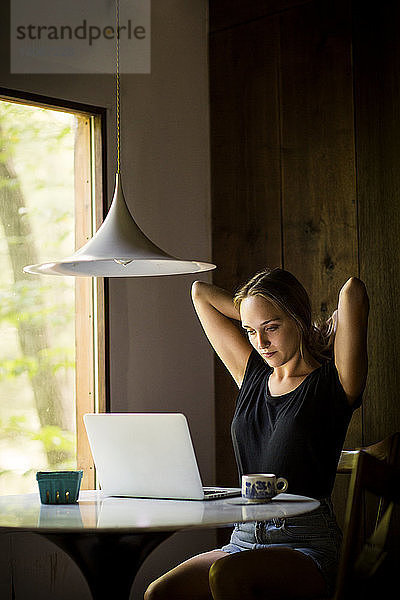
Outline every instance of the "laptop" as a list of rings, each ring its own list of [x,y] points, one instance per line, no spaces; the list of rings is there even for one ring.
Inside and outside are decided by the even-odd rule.
[[[84,414],[84,422],[101,489],[107,496],[117,496],[192,500],[211,500],[241,495],[241,488],[203,487],[186,417],[180,413],[101,413],[101,414]]]

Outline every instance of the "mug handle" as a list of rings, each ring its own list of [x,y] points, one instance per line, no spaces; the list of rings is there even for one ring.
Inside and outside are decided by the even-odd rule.
[[[281,477],[276,479],[276,486],[277,494],[285,492],[288,488],[288,482],[285,478]],[[284,485],[280,488],[278,487],[280,483]]]

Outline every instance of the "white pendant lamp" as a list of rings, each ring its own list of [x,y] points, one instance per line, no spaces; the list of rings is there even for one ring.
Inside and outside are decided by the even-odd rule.
[[[171,275],[195,273],[214,269],[215,265],[198,261],[180,260],[166,253],[150,241],[141,230],[131,215],[125,201],[121,184],[120,174],[116,173],[115,188],[112,204],[105,220],[93,238],[71,256],[56,262],[50,262],[23,267],[26,273],[39,274],[106,277],[126,277]]]
[[[117,45],[116,92],[117,136],[117,169],[114,193],[112,203],[106,218],[92,239],[72,255],[56,262],[49,262],[24,267],[24,272],[35,274],[40,274],[105,277],[127,277],[173,275],[196,273],[216,268],[215,264],[189,260],[181,260],[168,254],[154,244],[141,230],[132,216],[126,203],[122,188],[120,169],[120,125],[119,62],[119,38],[117,34],[119,30],[119,0],[116,0],[116,35]]]

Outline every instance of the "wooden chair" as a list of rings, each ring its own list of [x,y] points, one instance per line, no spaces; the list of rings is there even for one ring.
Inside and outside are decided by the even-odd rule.
[[[361,449],[374,457],[398,468],[400,468],[400,432],[396,432],[379,442],[356,450],[342,450],[337,469],[337,473],[346,474],[351,474],[353,471],[357,462],[358,452]],[[380,520],[383,511],[385,507],[385,502],[383,498],[381,498],[379,504],[376,519],[375,526],[377,526]]]
[[[375,444],[361,448],[378,459],[394,465],[399,464],[400,458],[400,432],[397,432]],[[337,473],[350,473],[353,471],[356,461],[359,449],[355,450],[342,450],[337,469]]]
[[[389,562],[385,544],[388,536],[394,503],[400,503],[400,433],[396,433],[377,444],[355,451],[343,451],[338,467],[338,473],[351,473],[351,478],[345,518],[344,537],[335,591],[334,600],[366,600],[387,596],[383,588],[388,581],[383,574],[385,570],[384,564]],[[360,533],[363,511],[363,494],[366,490],[379,498],[378,514],[374,530],[370,538],[360,547]]]

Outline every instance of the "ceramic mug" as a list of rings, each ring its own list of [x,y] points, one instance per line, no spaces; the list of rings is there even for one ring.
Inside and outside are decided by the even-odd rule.
[[[274,497],[278,494],[286,491],[288,487],[288,483],[286,479],[282,477],[277,478],[275,474],[248,474],[242,476],[242,497],[248,501],[255,502],[268,500]]]

